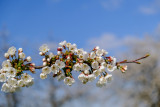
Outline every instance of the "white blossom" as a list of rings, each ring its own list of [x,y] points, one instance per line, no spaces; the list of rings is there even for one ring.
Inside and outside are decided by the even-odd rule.
[[[2,68],[0,71],[2,73],[7,73],[10,67],[6,68]]]
[[[85,50],[83,53],[83,58],[82,59],[86,61],[88,60],[89,55]]]
[[[55,64],[61,69],[65,67],[65,63],[59,60],[56,60]]]
[[[109,84],[110,81],[112,81],[112,75],[111,74],[107,74],[105,77],[105,78]]]
[[[59,45],[63,47],[64,46],[68,43],[64,40],[65,41],[60,42]]]
[[[102,49],[102,51],[103,55],[107,55],[108,53],[106,50]]]
[[[49,74],[51,72],[51,68],[47,66],[46,66],[42,68],[42,73],[47,74]]]
[[[63,74],[62,72],[59,76],[58,74],[57,80],[59,81],[64,80],[65,76],[64,72]]]
[[[100,70],[94,70],[93,73],[96,77],[100,75]]]
[[[9,92],[15,92],[17,87],[15,86],[11,86],[9,90]]]
[[[9,92],[10,90],[10,86],[6,83],[5,82],[2,86],[1,91],[5,92]]]
[[[100,66],[99,71],[100,69],[101,74],[103,71],[104,73],[106,68],[104,66]]]
[[[86,84],[89,80],[89,76],[87,75],[85,75],[83,80],[82,81],[83,84]]]
[[[107,63],[106,62],[102,62],[101,65],[102,66],[107,67]]]
[[[69,48],[71,44],[72,43],[66,43],[66,47]]]
[[[89,56],[91,59],[94,59],[96,56],[95,52],[91,52]]]
[[[54,57],[55,55],[51,52],[50,51],[49,56],[50,59]]]
[[[38,49],[43,53],[44,53],[48,52],[50,49],[49,50],[48,45],[44,44]]]
[[[82,72],[78,77],[78,79],[82,81],[85,77],[85,76]]]
[[[27,82],[33,79],[29,74],[25,73],[23,73],[22,76],[22,80],[24,80],[24,82]]]
[[[29,80],[25,82],[26,87],[32,86],[34,83],[33,79],[34,81],[33,77],[32,79],[29,79]]]
[[[40,76],[41,79],[46,79],[47,78],[47,74],[41,73]]]
[[[12,56],[15,55],[16,50],[17,49],[13,46],[9,48],[7,53]]]
[[[94,61],[94,63],[93,61],[91,65],[93,69],[98,69],[99,67],[99,63],[96,61]]]
[[[79,54],[78,57],[81,59],[83,59],[83,54]]]
[[[70,51],[75,52],[77,48],[76,44],[72,44],[74,45],[70,45],[69,48]]]
[[[17,70],[15,68],[11,67],[9,69],[8,67],[7,76],[8,77],[15,77],[17,72]]]
[[[19,87],[23,87],[25,84],[23,80],[18,80],[18,82],[17,82]]]
[[[55,64],[54,63],[51,67],[51,71],[55,74],[57,74],[59,71],[59,69],[57,65]]]
[[[84,63],[80,66],[83,68],[81,68],[83,71],[88,70],[91,68],[87,65],[89,64]]]
[[[96,55],[100,57],[103,55],[103,51],[101,49],[97,49],[96,51]]]
[[[91,81],[95,80],[96,78],[97,77],[93,74],[89,74],[91,75],[88,75],[88,80]]]
[[[101,76],[99,80],[101,84],[105,84],[107,82],[106,78],[102,76],[102,78]]]
[[[78,76],[78,78],[81,82],[82,81],[83,84],[86,84],[89,80],[89,76],[82,73]],[[91,76],[90,79],[91,80],[92,80]]]
[[[110,64],[107,65],[107,70],[110,72],[114,72],[112,71],[116,70],[117,66]]]
[[[17,79],[13,78],[8,78],[8,80],[7,81],[9,85],[13,86],[17,84]]]
[[[98,61],[100,63],[104,62],[104,59],[101,57],[96,57],[96,61]]]
[[[24,59],[25,58],[25,54],[22,52],[20,53],[19,54],[19,58]]]
[[[76,52],[78,55],[83,54],[83,49],[77,49]]]
[[[70,77],[66,77],[64,80],[64,83],[70,86],[76,81],[74,79]]]
[[[105,86],[105,84],[101,84],[99,80],[96,84],[96,86],[101,88],[101,87]]]
[[[111,64],[114,65],[116,64],[116,58],[114,57],[110,57],[111,61]]]
[[[87,75],[90,73],[89,70],[84,70],[84,74],[88,74]]]
[[[6,74],[5,73],[1,73],[0,76],[0,82],[5,82],[6,80]]]
[[[96,84],[97,87],[101,87],[105,86],[107,81],[105,77],[100,77],[98,82]]]
[[[82,70],[81,69],[81,65],[78,63],[73,66],[73,70],[78,71]]]
[[[2,66],[3,68],[7,68],[11,67],[11,63],[10,62],[6,60],[7,61],[3,61]]]

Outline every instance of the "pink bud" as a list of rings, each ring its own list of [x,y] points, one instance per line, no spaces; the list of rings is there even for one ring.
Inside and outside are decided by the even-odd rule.
[[[62,47],[58,47],[57,50],[58,51],[62,51],[64,49]]]

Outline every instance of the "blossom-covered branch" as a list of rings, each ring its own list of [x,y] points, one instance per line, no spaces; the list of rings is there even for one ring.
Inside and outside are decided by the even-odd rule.
[[[67,43],[66,41],[63,41],[59,43],[60,48],[59,46],[57,49],[57,54],[53,54],[51,51],[49,54],[49,47],[45,44],[43,45],[39,48],[40,52],[39,54],[42,56],[43,65],[41,66],[37,66],[33,63],[31,63],[32,59],[29,55],[26,59],[22,48],[18,48],[18,53],[16,56],[16,48],[14,47],[9,48],[7,53],[4,54],[5,58],[7,58],[7,60],[2,63],[2,68],[0,71],[0,82],[5,82],[3,83],[1,91],[8,92],[14,92],[20,90],[20,87],[28,87],[32,85],[33,85],[33,81],[34,79],[25,71],[30,71],[34,74],[36,69],[42,69],[42,73],[40,74],[40,78],[42,79],[46,79],[48,75],[48,74],[52,73],[53,77],[58,79],[59,81],[64,79],[64,83],[70,86],[75,82],[75,80],[72,74],[75,70],[76,71],[80,72],[78,78],[84,85],[88,82],[94,81],[97,78],[99,78],[96,84],[99,87],[105,86],[107,82],[108,84],[112,79],[112,74],[111,74],[114,70],[118,69],[124,72],[127,70],[127,65],[122,65],[120,64],[129,63],[139,63],[138,61],[145,58],[149,56],[150,55],[147,55],[138,59],[131,61],[123,60],[125,61],[117,62],[115,57],[109,56],[107,56],[108,52],[103,49],[100,49],[98,46],[93,49],[90,53],[87,52],[82,49],[78,49],[76,44]]]

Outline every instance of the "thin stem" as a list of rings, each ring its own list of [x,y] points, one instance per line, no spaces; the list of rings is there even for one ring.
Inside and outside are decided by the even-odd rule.
[[[41,69],[45,66],[41,65],[43,66],[35,66],[35,69]]]
[[[146,58],[150,56],[151,55],[147,54],[146,55],[135,60],[129,61],[125,60],[123,61],[117,62],[117,65],[127,63],[131,63],[142,64],[139,62],[138,61]]]

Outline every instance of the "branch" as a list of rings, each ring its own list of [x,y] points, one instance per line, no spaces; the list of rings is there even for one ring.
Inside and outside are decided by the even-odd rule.
[[[43,66],[35,66],[35,69],[41,69],[45,66],[41,65]]]
[[[146,54],[146,55],[135,60],[129,61],[126,60],[118,62],[117,63],[116,65],[128,63],[131,63],[142,64],[138,61],[144,59],[150,56],[150,54]]]

